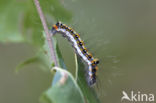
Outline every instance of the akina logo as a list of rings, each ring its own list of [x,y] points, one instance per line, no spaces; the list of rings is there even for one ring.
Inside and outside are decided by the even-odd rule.
[[[122,95],[121,101],[125,100],[134,102],[138,102],[142,101],[147,102],[153,102],[154,100],[154,94],[150,93],[149,94],[143,93],[142,93],[139,91],[135,92],[133,91],[129,92],[131,93],[129,94],[124,91],[122,91],[123,97]]]

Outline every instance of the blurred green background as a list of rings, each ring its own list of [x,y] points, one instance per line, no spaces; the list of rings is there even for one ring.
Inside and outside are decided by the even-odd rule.
[[[67,24],[80,34],[82,39],[84,40],[86,46],[92,54],[100,60],[98,75],[98,84],[100,85],[97,91],[102,103],[121,103],[122,92],[123,90],[129,93],[131,90],[138,91],[142,93],[151,93],[156,94],[156,53],[156,18],[156,12],[155,14],[156,6],[156,1],[152,0],[60,0],[61,4],[68,10],[73,14],[72,22]],[[34,64],[27,66],[17,74],[15,72],[15,67],[22,61],[28,58],[33,56],[35,51],[33,46],[24,43],[20,44],[14,43],[1,43],[0,46],[0,103],[39,103],[39,97],[43,91],[45,91],[51,84],[52,77],[50,72],[40,69]],[[74,74],[74,57],[70,54],[74,54],[73,50],[70,44],[61,35],[57,35],[58,42],[66,64],[70,71]]]

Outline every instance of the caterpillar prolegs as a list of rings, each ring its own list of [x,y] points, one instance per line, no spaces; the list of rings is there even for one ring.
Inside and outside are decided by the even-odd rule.
[[[96,73],[98,69],[97,65],[99,62],[99,60],[94,58],[91,53],[90,54],[84,45],[84,43],[81,39],[79,34],[75,32],[72,28],[69,27],[64,24],[60,23],[62,22],[58,22],[52,27],[51,31],[53,34],[57,33],[57,32],[62,34],[63,36],[68,38],[68,39],[72,44],[73,47],[78,55],[86,62],[88,66],[87,81],[90,86],[91,86],[96,83]]]

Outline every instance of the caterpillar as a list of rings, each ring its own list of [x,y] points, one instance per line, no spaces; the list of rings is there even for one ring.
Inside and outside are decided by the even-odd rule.
[[[77,33],[71,28],[66,25],[61,23],[62,22],[57,22],[56,24],[52,26],[51,32],[54,34],[58,33],[56,32],[63,34],[64,37],[68,37],[66,38],[71,42],[73,47],[78,55],[86,62],[88,66],[87,75],[87,82],[89,86],[91,86],[96,83],[96,73],[98,69],[97,64],[99,64],[99,60],[94,58],[91,53],[90,54],[84,45],[84,43],[80,37],[81,36]]]

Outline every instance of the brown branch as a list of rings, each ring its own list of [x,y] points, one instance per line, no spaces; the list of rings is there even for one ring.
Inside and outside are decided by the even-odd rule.
[[[51,60],[54,61],[55,65],[55,66],[59,66],[58,65],[56,57],[54,48],[52,43],[53,43],[48,29],[44,15],[40,6],[40,4],[38,0],[34,0],[34,2],[36,6],[36,8],[40,17],[44,30],[46,34],[46,39],[48,42],[48,44],[50,52]],[[53,35],[53,34],[52,33],[52,35]]]

